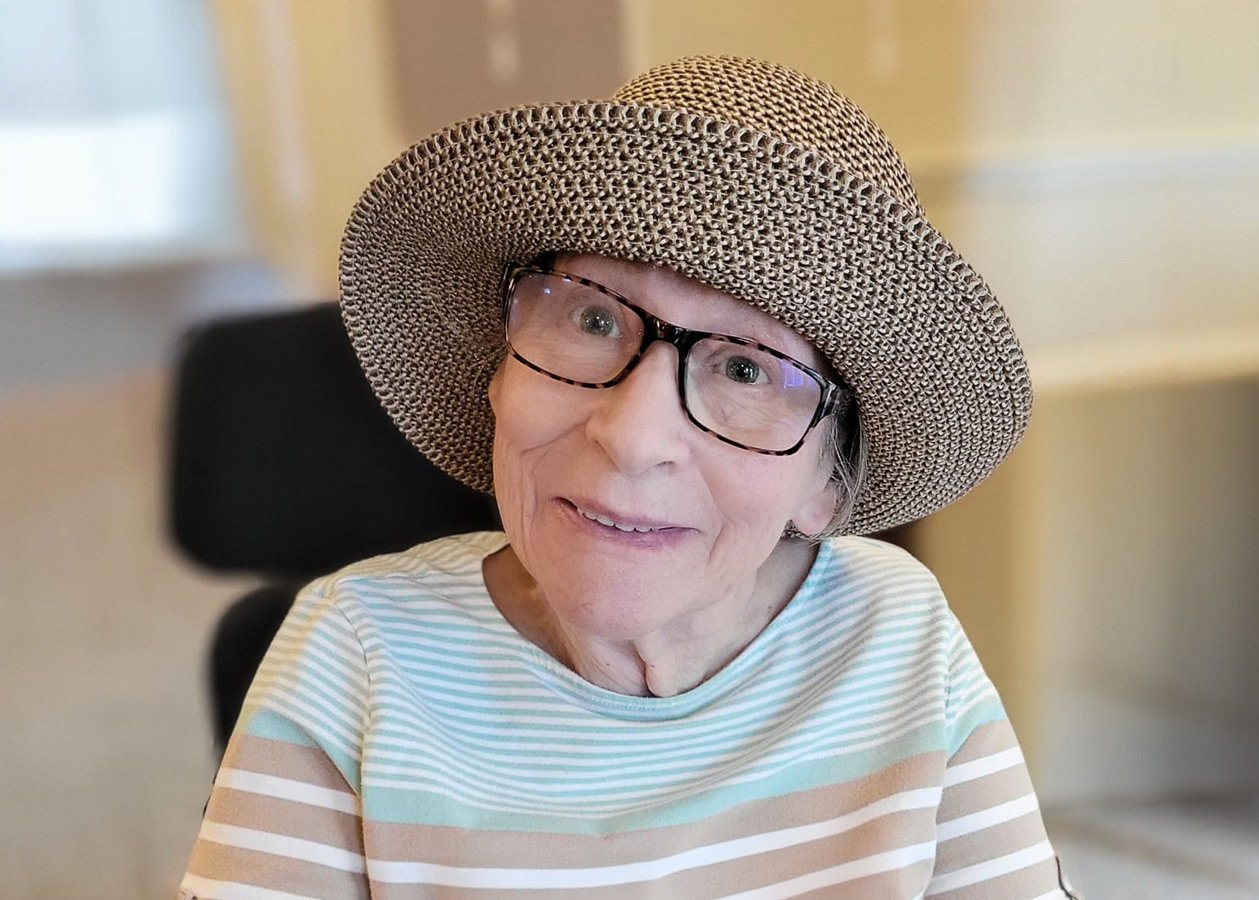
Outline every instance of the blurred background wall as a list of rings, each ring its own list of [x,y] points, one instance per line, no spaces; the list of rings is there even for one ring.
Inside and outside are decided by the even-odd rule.
[[[339,231],[357,193],[402,147],[450,121],[494,107],[535,100],[604,96],[641,68],[690,52],[738,52],[774,58],[836,84],[878,120],[905,156],[931,218],[987,277],[1015,321],[1032,363],[1039,404],[1027,441],[981,490],[913,530],[908,540],[938,574],[1012,711],[1060,843],[1117,840],[1158,870],[1178,861],[1231,896],[1259,896],[1259,826],[1236,811],[1259,787],[1259,431],[1259,214],[1259,6],[1249,0],[622,0],[185,0],[0,0],[0,604],[0,833],[0,885],[18,897],[169,896],[182,868],[214,770],[201,667],[213,621],[252,578],[203,572],[181,559],[164,537],[164,451],[169,362],[181,331],[206,317],[334,298]],[[1168,848],[1160,812],[1170,808],[1200,838]]]

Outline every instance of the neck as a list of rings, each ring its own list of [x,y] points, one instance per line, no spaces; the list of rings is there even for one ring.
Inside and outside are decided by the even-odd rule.
[[[628,639],[611,639],[570,626],[555,615],[540,585],[529,575],[510,546],[486,559],[483,568],[487,589],[502,615],[522,636],[591,683],[614,692],[634,696],[670,697],[689,691],[718,673],[764,630],[790,600],[806,576],[816,556],[816,547],[802,541],[783,539],[760,568],[755,581],[711,607],[654,631]]]

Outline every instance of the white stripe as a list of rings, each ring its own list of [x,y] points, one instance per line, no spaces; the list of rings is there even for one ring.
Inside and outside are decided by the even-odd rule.
[[[1034,793],[1029,793],[1021,797],[974,813],[949,820],[940,824],[937,831],[937,842],[944,842],[1013,820],[1038,810],[1037,798]]]
[[[538,719],[547,729],[525,728],[518,723],[526,716],[512,718],[511,744],[504,742],[504,727],[491,724],[477,725],[486,718],[467,718],[455,724],[451,715],[437,716],[426,710],[407,710],[397,701],[376,705],[394,719],[381,734],[382,746],[390,744],[410,756],[416,746],[427,747],[431,742],[431,727],[437,725],[486,753],[509,748],[513,757],[528,749],[542,755],[571,753],[575,741],[610,742],[607,748],[597,748],[614,759],[625,753],[658,753],[672,748],[677,756],[716,745],[720,747],[732,745],[748,733],[743,720],[733,719],[720,728],[717,722],[687,727],[686,731],[666,730],[668,723],[650,729],[639,723],[639,734],[611,730],[576,717],[550,716]],[[892,723],[910,711],[926,705],[942,709],[942,691],[926,675],[909,680],[864,680],[862,698],[838,695],[816,704],[813,719],[818,730],[839,734],[859,734],[858,728],[881,722]],[[755,734],[789,721],[793,706],[784,702],[781,708],[746,717],[747,724],[756,726]],[[400,696],[397,690],[382,685],[380,692],[388,697]],[[561,726],[568,740],[559,740],[554,733]],[[504,711],[516,708],[514,704],[499,705]]]
[[[409,586],[409,592],[381,599],[393,614],[376,608],[368,620],[389,634],[392,644],[420,652],[404,653],[403,658],[422,658],[428,649],[439,656],[454,647],[457,654],[475,658],[483,651],[499,651],[506,656],[518,659],[521,640],[513,630],[499,622],[482,621],[469,606],[449,597],[434,594],[409,604],[419,586]],[[842,643],[854,647],[864,647],[864,638],[904,624],[917,626],[911,632],[916,637],[948,626],[939,616],[933,615],[940,607],[938,591],[918,596],[911,592],[902,594],[894,609],[885,609],[872,618],[865,606],[854,604],[838,622],[832,618],[821,619],[806,632],[798,632],[798,637],[810,644],[813,636],[833,642],[839,636]],[[478,626],[499,633],[497,638],[476,640],[465,636],[468,617],[477,619]],[[870,592],[885,587],[899,587],[894,573],[878,582],[859,586]],[[826,608],[832,615],[850,594],[860,596],[861,592],[849,587]],[[447,635],[434,634],[433,622],[449,622],[454,627],[447,643],[441,639]],[[355,584],[355,597],[360,600],[373,596],[368,585]],[[434,602],[433,595],[447,602],[443,604]],[[480,600],[475,592],[468,599]],[[424,590],[434,590],[434,585],[426,585]],[[859,623],[860,631],[852,628]]]
[[[515,791],[510,796],[502,792],[478,791],[475,786],[447,778],[440,769],[429,773],[418,773],[405,780],[375,777],[373,767],[365,766],[362,778],[363,787],[384,788],[415,792],[431,792],[457,803],[483,809],[532,814],[561,815],[576,819],[597,819],[611,814],[638,812],[660,802],[661,790],[650,787],[628,792],[603,791],[595,797],[585,796],[576,798],[562,794],[557,796],[545,793]],[[759,783],[789,767],[883,746],[922,725],[939,719],[935,711],[906,723],[898,732],[877,735],[864,743],[846,746],[836,741],[820,743],[808,752],[799,752],[789,756],[776,755],[759,761],[755,768],[742,770],[715,783],[682,782],[693,786],[669,794],[673,799],[684,799],[717,788]]]
[[[514,760],[505,746],[486,747],[483,742],[467,742],[472,755],[460,759],[456,750],[439,745],[425,746],[412,741],[391,740],[377,735],[381,750],[364,763],[363,778],[377,785],[384,780],[457,783],[503,790],[510,794],[539,796],[558,791],[565,794],[575,786],[614,787],[634,793],[639,785],[650,790],[667,781],[687,778],[689,772],[708,772],[741,751],[742,746],[732,740],[729,746],[699,746],[687,754],[662,752],[656,746],[619,748],[619,752],[597,754],[604,764],[600,767],[581,760],[566,770],[562,766],[574,752],[574,744],[549,746],[549,757],[556,760],[554,766],[531,768],[526,760]],[[906,726],[939,721],[939,705],[914,701],[910,704],[875,727],[854,732],[783,736],[774,750],[755,762],[758,769],[777,769],[801,759],[802,754],[822,748],[836,754],[856,752],[869,741],[888,740],[907,730]],[[606,772],[615,770],[623,774],[610,781]],[[535,753],[535,757],[548,758],[547,754]]]
[[[267,662],[267,670],[296,672],[310,676],[325,675],[330,687],[339,690],[356,690],[356,699],[363,699],[366,695],[363,690],[368,671],[364,658],[362,646],[356,636],[331,628],[326,618],[301,625],[300,632],[295,624],[292,631],[284,630],[274,639]],[[307,663],[312,671],[308,674],[301,669]]]
[[[535,679],[531,684],[488,672],[487,666],[475,660],[468,665],[478,667],[476,672],[467,671],[465,666],[419,657],[398,656],[406,670],[408,686],[413,684],[432,688],[431,697],[444,705],[455,707],[498,707],[493,704],[502,694],[533,701],[519,703],[520,709],[535,709],[548,714],[543,717],[525,720],[537,724],[550,724],[558,718],[577,718],[576,711],[557,706],[553,692],[539,688]],[[767,683],[773,690],[760,686],[742,702],[730,704],[728,716],[751,718],[764,706],[780,702],[783,693],[811,693],[816,687],[833,685],[834,675],[828,671],[813,675],[791,668]],[[895,676],[904,676],[906,662],[914,659],[915,649],[898,637],[895,644],[890,643],[864,654],[860,665],[849,671],[846,686],[860,680],[897,683]],[[693,718],[702,725],[712,720],[724,723],[727,718],[709,710],[697,713]],[[627,723],[617,720],[599,724],[602,730],[634,731]],[[924,672],[918,677],[930,677],[935,673]],[[850,688],[839,696],[848,696],[853,693]]]
[[[180,885],[181,893],[187,892],[198,898],[207,897],[221,898],[221,900],[320,900],[309,896],[264,888],[254,885],[235,882],[228,882],[210,879],[189,873],[185,875]]]
[[[357,633],[342,611],[330,601],[321,597],[294,607],[290,617],[285,621],[285,625],[277,634],[274,643],[277,655],[287,655],[294,651],[300,653],[307,640],[313,638],[332,653],[342,657],[354,669],[361,672],[367,670]]]
[[[951,717],[953,721],[959,721],[976,706],[980,704],[995,694],[995,689],[981,672],[982,682],[977,682],[969,687],[970,693],[964,700],[959,702],[963,692],[957,689],[954,684],[953,701],[959,704],[954,709]]]
[[[826,887],[868,876],[906,868],[915,863],[932,859],[935,852],[935,844],[923,843],[880,853],[794,878],[777,884],[720,898],[720,900],[784,900]]]
[[[873,820],[897,812],[935,807],[939,803],[940,789],[928,788],[895,794],[832,820],[731,840],[696,848],[659,859],[601,867],[549,869],[463,867],[415,862],[368,860],[370,878],[383,883],[439,885],[469,889],[511,889],[526,886],[534,890],[574,889],[616,886],[654,880],[688,870],[800,845],[840,834]],[[933,843],[877,855],[845,865],[853,867],[881,857],[918,851],[920,847],[935,848]]]
[[[267,708],[284,716],[289,716],[303,724],[298,718],[298,713],[304,713],[308,721],[312,719],[323,724],[318,730],[311,731],[311,735],[321,735],[327,732],[333,733],[349,748],[352,755],[357,755],[357,742],[362,730],[363,705],[359,705],[357,709],[325,698],[321,693],[289,679],[273,678],[258,682],[268,690],[257,699],[257,706]]]
[[[519,669],[519,637],[501,641],[487,641],[484,637],[464,638],[454,635],[447,640],[435,635],[426,619],[415,626],[392,622],[388,624],[389,646],[395,650],[410,675],[418,677],[427,667],[446,678],[439,679],[438,687],[448,689],[454,684],[468,690],[484,694],[484,688],[495,689],[504,679],[487,674],[487,669]],[[915,644],[927,639],[944,624],[927,620],[914,632],[912,642],[905,634],[882,635],[882,629],[897,626],[901,619],[912,624],[922,617],[905,612],[892,617],[861,623],[858,631],[829,628],[815,641],[820,646],[832,645],[840,635],[843,641],[862,651],[864,663],[895,653],[911,654]],[[799,669],[787,669],[773,681],[760,685],[756,692],[776,698],[782,694],[778,681],[797,679],[800,673]],[[453,645],[465,644],[471,652],[465,655],[467,662],[449,666]],[[755,708],[760,703],[737,701],[728,708],[731,714],[743,712],[745,706]],[[803,655],[812,659],[813,641],[800,648]],[[869,648],[886,644],[887,648],[876,654],[868,653]],[[629,727],[630,723],[608,723],[608,727]],[[819,680],[830,682],[829,676],[819,672]],[[489,655],[495,647],[503,651],[496,656]],[[529,679],[522,683],[536,686],[536,680]],[[422,635],[422,639],[408,638],[411,633]],[[381,616],[377,625],[382,627],[386,617]],[[452,682],[451,671],[460,673]],[[706,714],[701,713],[696,718],[701,722]]]
[[[520,666],[509,659],[500,660],[492,668],[484,654],[484,643],[477,646],[479,655],[469,657],[467,662],[450,660],[450,649],[435,643],[432,654],[398,653],[398,659],[406,669],[408,683],[434,688],[432,698],[446,704],[459,706],[501,708],[495,701],[501,696],[525,698],[534,701],[519,707],[551,712],[551,716],[526,721],[546,723],[554,721],[556,706],[553,691],[539,687],[536,680],[519,678],[506,679],[489,668],[517,670]],[[853,677],[903,674],[905,661],[913,657],[916,648],[906,645],[903,634],[871,638],[863,644],[862,664]],[[759,685],[757,693],[743,702],[730,704],[728,715],[754,715],[767,698],[779,700],[783,685],[795,692],[807,691],[818,683],[830,683],[830,676],[821,674],[799,684],[801,669],[788,669],[767,685],[777,688],[773,692]],[[602,725],[606,729],[632,731],[627,722],[611,721]],[[699,713],[694,718],[699,723],[709,718],[725,720],[723,715]],[[392,634],[391,646],[395,648],[406,646]],[[445,657],[436,657],[438,651],[445,652]],[[572,712],[566,709],[561,712],[571,717]]]
[[[1053,857],[1053,851],[1049,841],[1045,840],[1031,847],[993,859],[934,877],[927,891],[927,896],[944,893],[1021,870]]]
[[[532,814],[562,815],[579,820],[593,820],[617,813],[627,814],[644,811],[659,802],[659,792],[648,790],[619,795],[605,792],[596,798],[582,797],[576,806],[572,797],[533,796],[525,802],[512,803],[502,793],[482,792],[486,802],[478,802],[471,788],[454,788],[436,774],[404,780],[376,778],[366,766],[363,776],[363,786],[415,792],[431,792],[473,808]],[[810,752],[774,760],[775,765],[759,764],[755,769],[743,771],[710,785],[695,784],[691,789],[673,793],[672,798],[681,800],[716,788],[758,783],[777,774],[786,767],[831,758],[841,753],[855,753],[885,745],[925,723],[938,720],[938,713],[933,712],[928,716],[905,723],[901,729],[888,735],[880,735],[864,743],[851,746],[819,746]]]
[[[215,780],[215,785],[237,790],[295,802],[356,815],[360,815],[358,798],[352,793],[322,787],[291,779],[230,768],[221,768]]]
[[[571,759],[577,736],[568,743],[537,744],[523,741],[511,744],[501,741],[467,740],[463,747],[455,748],[377,733],[370,769],[374,776],[404,776],[421,768],[429,772],[433,766],[470,776],[478,785],[492,779],[485,763],[491,763],[509,787],[523,777],[540,785],[559,779],[566,786],[588,781],[606,784],[610,767],[621,773],[617,784],[655,783],[657,774],[689,772],[745,751],[738,735],[727,736],[725,741],[708,740],[677,750],[666,750],[666,741],[623,743],[593,750],[587,758]],[[854,708],[846,721],[837,715],[817,716],[818,727],[809,734],[791,734],[780,741],[774,755],[764,757],[768,761],[801,748],[856,740],[885,733],[889,729],[925,712],[934,714],[940,705],[929,703],[929,696],[898,698],[896,706],[885,703],[877,715],[856,716],[859,707]],[[556,760],[548,767],[532,766],[520,756],[528,751],[538,758]],[[467,754],[468,748],[477,751],[474,758]]]
[[[200,838],[215,843],[240,849],[251,850],[303,861],[358,874],[365,872],[365,864],[363,855],[317,842],[254,829],[249,829],[206,820],[202,825]]]
[[[660,726],[648,731],[639,721],[637,732],[606,724],[551,704],[540,707],[548,716],[513,715],[511,749],[514,755],[526,749],[549,753],[571,750],[573,740],[616,740],[619,749],[635,743],[646,753],[669,747],[699,748],[719,741],[729,744],[732,734],[739,735],[745,725],[753,725],[758,732],[767,725],[766,711],[754,708],[746,713],[703,721],[698,717],[689,723],[683,739],[673,730],[662,736]],[[904,709],[927,703],[940,706],[941,688],[928,673],[917,674],[911,681],[894,669],[874,677],[855,678],[843,693],[836,692],[817,706],[817,725],[830,728],[846,727],[857,713],[869,713],[858,720],[863,723],[895,718]],[[431,739],[428,726],[440,722],[443,728],[463,739],[493,749],[495,740],[502,740],[503,727],[487,722],[484,716],[450,710],[446,696],[433,698],[442,715],[414,707],[414,698],[401,688],[381,682],[377,707],[396,720],[389,723],[395,741],[405,742],[411,734],[425,747]],[[767,721],[770,726],[790,718],[790,711],[796,707],[784,701],[809,694],[801,690],[786,698],[781,693]],[[519,703],[491,704],[491,708],[505,713],[528,707]],[[560,741],[554,737],[557,726],[565,727],[568,740]],[[525,727],[526,723],[547,726],[542,728]]]
[[[898,635],[896,636],[889,636],[871,641],[864,642],[864,644],[868,644],[881,643],[885,640],[890,642],[893,641],[904,641],[906,638],[902,635]],[[892,655],[888,650],[884,650],[881,652],[874,655],[877,657],[881,657],[885,655]],[[728,727],[728,717],[722,724],[723,729]],[[863,630],[869,630],[869,625],[863,626]],[[877,634],[878,631],[876,622],[876,627],[873,632],[873,633]],[[407,643],[404,641],[399,641],[396,643],[403,644]],[[913,621],[913,617],[909,617],[909,621]],[[922,637],[922,635],[917,635],[918,639]],[[870,662],[867,658],[866,663]],[[868,651],[868,647],[864,648]],[[880,618],[886,618],[885,616]],[[467,702],[466,700],[461,702]],[[868,652],[866,655],[869,656]]]
[[[1023,763],[1023,756],[1020,748],[1014,747],[1006,750],[947,768],[943,780],[943,787],[949,787],[1012,768]]]

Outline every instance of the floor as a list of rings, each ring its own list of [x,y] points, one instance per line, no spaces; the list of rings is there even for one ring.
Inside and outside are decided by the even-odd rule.
[[[166,384],[162,373],[153,373],[0,396],[0,689],[0,861],[0,896],[36,900],[130,897],[151,900],[171,897],[190,850],[212,779],[215,761],[204,700],[203,668],[207,638],[219,612],[249,584],[200,571],[180,557],[165,538],[162,449]]]
[[[1255,900],[1259,897],[1259,790],[1252,794],[1175,801],[1088,806],[1046,812],[1047,825],[1070,880],[1085,900]]]

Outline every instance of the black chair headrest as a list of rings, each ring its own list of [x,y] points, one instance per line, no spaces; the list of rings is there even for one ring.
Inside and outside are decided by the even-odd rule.
[[[498,527],[493,500],[456,482],[431,464],[401,436],[367,386],[333,303],[293,311],[225,320],[197,327],[185,338],[177,364],[171,421],[170,522],[176,541],[196,560],[219,569],[252,570],[289,577],[313,577],[360,558],[399,549],[443,535]]]

